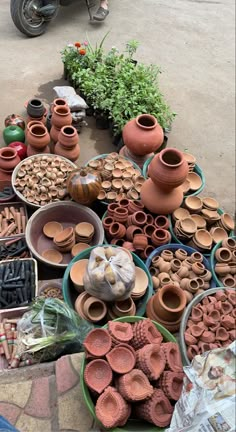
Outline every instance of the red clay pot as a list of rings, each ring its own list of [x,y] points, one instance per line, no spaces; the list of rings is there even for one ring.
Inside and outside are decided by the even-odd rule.
[[[189,360],[192,360],[198,353],[199,355],[199,349],[197,345],[192,345],[188,347],[187,352],[187,353]]]
[[[105,389],[105,388],[109,386],[111,382],[113,377],[112,370],[109,364],[105,360],[101,359],[95,359],[86,365],[84,373],[84,379],[88,387],[92,390],[99,394],[101,394]]]
[[[161,389],[156,389],[151,397],[151,398],[146,401],[135,406],[134,412],[137,417],[145,420],[159,427],[165,427],[170,424],[173,412],[173,408],[168,399],[165,395]]]
[[[173,322],[171,321],[175,321],[181,317],[184,309],[186,305],[186,298],[184,294],[183,290],[177,287],[172,284],[168,284],[161,288],[153,297],[153,306],[154,310],[158,317],[159,317],[163,320]]]
[[[115,221],[121,223],[125,223],[127,221],[128,215],[128,208],[118,207],[114,209],[113,217]]]
[[[71,125],[72,121],[72,116],[70,110],[68,106],[56,106],[53,111],[51,120],[51,124],[57,128],[60,129],[64,126],[68,126]]]
[[[110,366],[113,371],[119,374],[125,374],[129,372],[134,368],[136,361],[136,357],[132,352],[132,351],[127,348],[123,346],[118,345],[113,348],[106,356],[106,358]]]
[[[134,213],[130,216],[130,220],[131,220],[133,225],[137,226],[142,227],[147,223],[147,217],[146,213],[142,211],[139,211]]]
[[[142,114],[137,117],[129,121],[124,127],[122,133],[124,143],[131,152],[136,155],[143,156],[152,152],[155,152],[162,144],[164,139],[164,135],[163,130],[159,124],[154,116],[147,114]]]
[[[109,386],[105,390],[99,397],[96,403],[95,410],[96,416],[98,420],[102,423],[105,428],[112,428],[123,425],[125,420],[128,416],[130,414],[130,410],[129,406],[122,396],[118,392],[114,387]]]
[[[115,222],[110,226],[109,231],[109,235],[113,238],[121,239],[125,236],[126,230],[125,226],[117,222]]]
[[[110,203],[107,208],[107,212],[108,216],[113,217],[115,209],[119,207],[119,204],[117,203]]]
[[[222,248],[217,249],[215,255],[215,257],[218,262],[227,263],[231,261],[232,261],[232,254],[230,250],[226,248]]]
[[[105,218],[104,218],[102,222],[103,226],[105,230],[105,231],[109,231],[110,226],[114,223],[114,219],[110,216],[109,216]]]
[[[133,238],[133,245],[135,249],[135,250],[142,251],[148,246],[148,240],[145,234],[135,234]]]
[[[125,400],[134,402],[144,400],[151,397],[153,393],[153,388],[145,374],[141,370],[137,369],[133,369],[128,373],[123,375],[117,379],[117,388],[119,392],[124,398]]]
[[[162,214],[166,215],[171,213],[180,206],[183,200],[183,191],[182,187],[176,188],[167,192],[162,189],[153,183],[153,182],[150,178],[144,182],[142,186],[140,194],[141,200],[144,206],[151,212],[155,214]]]
[[[12,148],[6,147],[4,147],[0,149],[0,170],[2,170],[11,173],[18,164],[21,161],[19,156],[18,155],[16,150]]]
[[[157,380],[161,375],[165,368],[166,361],[165,360],[165,356],[160,349],[159,345],[151,344],[147,344],[142,348],[137,351],[137,361],[136,366],[145,373],[149,380]]]
[[[142,232],[143,232],[141,228],[134,225],[130,225],[130,227],[129,225],[126,231],[126,236],[127,240],[131,241],[132,243],[134,236],[134,235],[138,234],[142,234]]]
[[[182,363],[181,356],[177,343],[172,342],[168,342],[166,343],[162,343],[161,346],[161,351],[164,353],[166,361],[166,369],[168,369],[174,372],[181,372],[183,371],[183,367]]]
[[[144,208],[143,203],[142,205],[141,201],[135,200],[129,200],[128,211],[130,215],[137,212],[138,211],[142,211]]]
[[[152,235],[156,228],[155,225],[151,224],[148,224],[144,226],[143,231],[146,236],[150,238],[151,238]]]
[[[183,372],[179,372],[179,373],[168,371],[164,371],[161,377],[160,382],[160,386],[164,393],[168,399],[178,401],[180,397],[182,391],[184,374]]]
[[[91,355],[95,357],[102,357],[106,355],[110,350],[112,345],[112,340],[108,330],[97,328],[98,329],[91,330],[84,340],[83,344],[87,352]]]
[[[55,147],[55,152],[57,155],[56,150],[58,148],[58,144],[59,142],[60,150],[61,148],[65,151],[68,151],[73,149],[78,146],[79,141],[79,137],[76,129],[72,126],[63,126],[60,131],[58,137],[58,141]]]
[[[169,243],[170,239],[171,239],[171,235],[170,235],[169,231],[168,231],[164,229],[155,229],[151,236],[151,242],[152,242],[154,246],[158,246],[163,245]]]
[[[27,135],[27,143],[32,147],[37,150],[42,150],[49,145],[50,141],[50,136],[45,126],[43,125],[35,124],[30,127],[28,132]]]
[[[161,334],[157,329],[150,319],[144,319],[146,320],[141,320],[133,325],[133,338],[131,342],[132,346],[136,349],[139,349],[148,344],[156,344],[160,346],[163,339],[162,335]]]
[[[167,217],[163,215],[160,215],[156,217],[154,222],[156,227],[156,228],[161,229],[167,230],[168,229],[170,224],[169,225],[169,221]]]

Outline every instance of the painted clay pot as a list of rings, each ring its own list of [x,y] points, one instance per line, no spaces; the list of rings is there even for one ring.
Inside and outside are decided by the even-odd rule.
[[[134,402],[143,400],[149,398],[153,393],[153,388],[145,374],[141,370],[137,369],[133,369],[128,373],[123,375],[117,379],[117,388],[119,392],[124,398],[125,400]]]
[[[112,340],[110,335],[108,331],[104,329],[100,328],[97,328],[89,332],[84,341],[83,344],[87,352],[91,355],[95,357],[102,357],[106,355],[110,350],[112,345]]]
[[[178,346],[177,343],[172,342],[168,342],[166,343],[162,343],[161,345],[161,349],[165,356],[166,364],[166,369],[168,369],[174,372],[181,372],[183,371],[183,367],[181,357],[180,351]]]
[[[168,285],[166,285],[157,292],[153,297],[153,307],[156,314],[162,319],[166,321],[174,321],[181,317],[184,309],[186,305],[186,298],[184,294],[182,289],[176,287],[171,283]]]
[[[159,187],[153,183],[152,179],[147,179],[142,186],[140,194],[141,200],[144,206],[151,212],[155,214],[162,214],[166,215],[171,213],[180,206],[183,200],[183,191],[181,186],[174,189],[167,193]]]
[[[27,105],[27,113],[30,117],[35,118],[40,118],[44,115],[45,111],[45,108],[41,100],[37,98],[29,100],[29,101]]]
[[[90,205],[97,197],[101,189],[101,180],[99,176],[98,176],[96,172],[92,172],[86,168],[77,169],[72,171],[69,176],[67,180],[67,188],[69,193],[73,200],[81,204],[86,205]]]
[[[101,394],[111,383],[113,376],[112,370],[109,364],[105,360],[101,359],[95,359],[86,365],[84,373],[84,378],[85,382],[89,388],[99,394]]]
[[[27,135],[27,139],[28,145],[29,145],[40,152],[48,146],[50,142],[50,136],[45,126],[36,124],[30,127],[28,132]]]
[[[129,151],[133,153],[134,155],[143,156],[152,152],[155,152],[162,144],[164,139],[164,135],[163,130],[159,124],[154,116],[147,114],[143,114],[129,121],[124,127],[122,133],[124,143],[127,147]]]
[[[12,148],[6,147],[4,147],[0,149],[0,170],[6,171],[11,173],[18,164],[20,162],[20,158],[18,155],[16,150]]]
[[[8,147],[12,148],[16,150],[18,155],[22,161],[27,155],[27,147],[24,143],[16,141],[17,142],[14,142],[10,143]]]
[[[174,408],[172,406],[162,390],[160,389],[155,389],[153,395],[146,401],[139,404],[135,406],[134,413],[137,418],[143,419],[157,426],[162,428],[167,426],[170,424]]]
[[[6,117],[4,121],[5,127],[11,126],[14,125],[20,127],[23,131],[25,128],[25,122],[23,118],[19,115],[15,114],[11,114]]]
[[[164,393],[168,399],[178,401],[182,392],[183,384],[184,373],[180,372],[176,373],[177,372],[165,371],[164,371],[161,377],[160,382],[160,386]]]
[[[136,361],[136,357],[132,352],[132,351],[125,347],[119,346],[115,346],[106,356],[106,358],[110,366],[113,371],[119,374],[124,374],[129,372],[134,368]]]
[[[13,142],[17,141],[24,142],[25,140],[25,134],[23,130],[18,126],[17,126],[14,125],[6,127],[3,131],[3,138],[6,145],[8,145]]]
[[[145,373],[149,380],[158,380],[165,368],[166,360],[165,362],[165,357],[163,353],[160,349],[159,345],[152,344],[148,344],[142,348],[137,351],[137,361],[136,366]]]
[[[60,129],[64,126],[68,126],[71,125],[72,121],[72,116],[69,107],[65,106],[59,106],[55,107],[53,112],[51,121],[52,125],[59,129]]]
[[[62,127],[58,135],[58,141],[55,146],[54,149],[54,153],[61,156],[65,157],[73,162],[75,162],[78,158],[80,154],[79,139],[77,131],[74,127],[70,126],[65,126],[63,127]]]
[[[109,429],[118,426],[122,426],[127,419],[130,414],[130,409],[128,403],[124,399],[114,387],[108,386],[104,391],[97,400],[95,410],[96,415],[97,419],[101,422],[104,427]]]

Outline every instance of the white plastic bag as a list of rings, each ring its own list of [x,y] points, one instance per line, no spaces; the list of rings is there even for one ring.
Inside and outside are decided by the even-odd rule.
[[[74,88],[70,86],[57,86],[53,88],[57,96],[57,97],[65,99],[72,112],[75,111],[79,111],[83,109],[87,109],[89,107],[88,106],[83,98],[76,94],[76,92]]]
[[[84,288],[91,295],[106,301],[115,301],[128,299],[135,283],[135,267],[133,261],[125,251],[119,248],[114,248],[110,246],[108,247],[98,247],[93,249],[90,255],[87,271],[84,277]]]

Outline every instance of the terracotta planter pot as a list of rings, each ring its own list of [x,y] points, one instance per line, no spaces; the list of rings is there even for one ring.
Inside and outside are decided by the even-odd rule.
[[[164,139],[164,135],[163,130],[159,124],[154,116],[146,114],[142,114],[135,119],[130,120],[123,129],[122,134],[124,143],[130,151],[134,154],[139,156],[143,156],[152,152],[156,151],[162,144]]]
[[[101,359],[95,359],[86,365],[84,373],[84,379],[88,387],[92,390],[99,394],[101,394],[105,389],[105,388],[109,386],[111,382],[113,377],[112,370],[109,364],[105,360]]]
[[[45,126],[43,125],[35,124],[31,126],[30,127],[27,134],[27,143],[32,147],[37,150],[42,150],[49,145],[50,141],[50,136]]]
[[[125,347],[121,346],[117,346],[111,350],[106,356],[106,358],[110,366],[113,371],[119,374],[125,374],[129,372],[134,368],[136,361],[136,357],[132,352],[132,351]]]
[[[165,358],[164,354],[160,350],[159,345],[149,344],[137,351],[137,364],[136,362],[137,367],[145,373],[149,380],[158,380],[164,370],[166,362],[165,363]]]
[[[178,401],[182,392],[183,384],[184,373],[181,372],[177,373],[169,371],[164,371],[161,377],[160,382],[160,386],[164,393],[168,399]]]
[[[159,427],[165,427],[170,424],[173,412],[173,408],[169,401],[161,389],[155,389],[153,395],[146,401],[142,403],[138,404],[134,411],[137,418],[143,419]]]
[[[53,112],[51,121],[52,125],[59,129],[60,129],[64,126],[68,126],[71,125],[72,121],[72,115],[71,115],[69,107],[65,106],[57,106],[59,107],[55,107]]]
[[[151,212],[155,214],[162,214],[166,215],[171,213],[180,206],[183,200],[183,191],[182,186],[168,191],[168,193],[166,192],[156,185],[155,185],[151,179],[147,179],[142,186],[140,194],[141,200],[144,206]]]
[[[162,319],[166,321],[175,321],[182,316],[183,311],[186,305],[186,298],[183,292],[180,288],[175,287],[173,284],[170,284],[165,286],[156,293],[153,297],[153,307],[156,314]]]
[[[149,382],[145,374],[141,370],[137,369],[133,369],[132,371],[122,376],[117,379],[117,386],[119,393],[123,396],[125,400],[134,402],[143,400],[148,398],[152,395],[154,390],[152,386]]]
[[[106,355],[110,350],[112,345],[112,341],[108,331],[104,329],[100,328],[98,328],[89,332],[89,333],[86,337],[83,344],[87,352],[91,355],[95,357],[102,357]]]
[[[1,170],[11,173],[18,164],[21,161],[19,156],[18,155],[16,150],[12,148],[4,147],[0,149],[0,170]]]
[[[167,192],[181,185],[186,180],[188,173],[188,165],[182,154],[179,150],[172,148],[167,148],[163,150],[153,158],[149,166],[149,176],[155,184],[162,190]]]

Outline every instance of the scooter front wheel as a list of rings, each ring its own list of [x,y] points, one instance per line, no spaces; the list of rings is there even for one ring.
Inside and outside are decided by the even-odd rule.
[[[45,6],[45,0],[10,0],[10,10],[12,19],[15,25],[21,32],[29,37],[35,37],[39,36],[45,32],[48,22],[56,16],[59,6],[59,0],[50,0],[50,4],[54,5],[54,11],[51,15],[47,17],[38,12]]]

